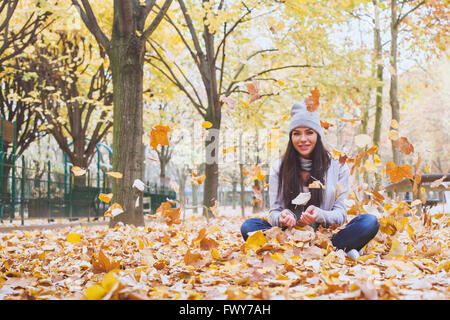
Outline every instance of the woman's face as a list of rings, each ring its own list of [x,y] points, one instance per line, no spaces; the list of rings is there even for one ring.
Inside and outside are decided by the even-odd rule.
[[[292,132],[292,137],[291,135],[292,142],[294,147],[300,155],[304,158],[309,159],[316,144],[317,140],[317,133],[313,129],[306,127],[296,127]]]

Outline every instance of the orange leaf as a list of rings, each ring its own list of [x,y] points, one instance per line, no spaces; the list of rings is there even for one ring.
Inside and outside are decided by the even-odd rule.
[[[188,249],[186,253],[185,254],[183,259],[186,265],[198,266],[200,261],[202,260],[202,255],[198,253],[190,253],[192,252]]]
[[[311,112],[315,112],[319,106],[319,100],[320,94],[318,89],[317,88],[313,88],[315,89],[311,90],[311,95],[304,100],[305,103],[307,107],[307,110]]]
[[[120,262],[112,260],[109,259],[103,252],[101,249],[98,258],[98,260],[93,257],[91,262],[94,270],[94,273],[98,273],[107,272],[111,271],[115,269],[120,269]]]
[[[259,93],[259,88],[258,83],[255,79],[251,82],[245,83],[245,85],[250,95],[250,102],[252,102],[257,100],[260,98]]]
[[[98,198],[103,202],[108,203],[109,203],[113,195],[112,193],[107,194],[101,193],[100,193]]]
[[[320,120],[320,123],[321,127],[325,129],[326,130],[327,130],[331,127],[334,126],[334,125],[325,121]]]
[[[412,144],[410,143],[406,137],[401,137],[400,139],[396,140],[393,144],[400,147],[400,151],[405,154],[407,155],[414,152],[414,148]]]
[[[413,180],[412,171],[412,166],[407,164],[400,166],[396,166],[394,162],[389,161],[386,165],[386,172],[390,177],[390,181],[393,183],[397,183],[401,181],[405,178],[407,178]]]
[[[167,225],[178,224],[182,223],[181,222],[179,218],[180,218],[180,212],[181,208],[172,208],[170,202],[162,202],[160,206],[156,211],[157,215],[158,213],[163,218]]]
[[[152,128],[150,135],[150,145],[154,151],[156,149],[158,145],[167,146],[169,145],[168,137],[168,133],[170,130],[169,126],[157,125],[156,126]]]

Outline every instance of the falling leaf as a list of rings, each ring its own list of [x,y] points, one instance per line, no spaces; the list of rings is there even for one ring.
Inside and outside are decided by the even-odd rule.
[[[156,213],[160,215],[169,226],[173,224],[179,224],[181,223],[180,216],[180,212],[181,208],[172,208],[171,204],[168,202],[163,202],[156,211]]]
[[[406,137],[400,137],[398,140],[393,143],[395,146],[399,146],[401,152],[407,155],[414,152],[414,148],[412,144],[410,143]],[[393,139],[391,140],[395,140],[397,139]]]
[[[309,183],[308,188],[316,188],[321,189],[319,188],[325,189],[325,186],[318,180],[313,181],[310,185]]]
[[[82,176],[82,175],[86,174],[86,170],[81,168],[77,166],[73,166],[71,170],[74,175],[77,176]]]
[[[311,90],[311,95],[304,100],[305,103],[309,112],[315,112],[318,108],[320,103],[319,102],[320,94],[318,89],[317,88],[313,88],[315,89]]]
[[[396,121],[398,120],[392,119],[391,124],[391,128],[396,129],[400,128],[399,127],[399,123]]]
[[[354,125],[356,121],[357,122],[358,122],[362,120],[362,118],[355,118],[353,119],[339,119],[339,121],[346,122],[352,123],[350,124],[353,125]]]
[[[200,176],[193,176],[191,179],[191,183],[194,184],[201,185],[206,178],[206,175],[204,174]]]
[[[121,205],[117,203],[113,203],[104,214],[104,216],[110,217],[114,217],[124,212],[124,211]]]
[[[389,139],[394,141],[398,139],[399,137],[399,135],[397,131],[391,130],[389,132],[388,130],[388,135]]]
[[[100,198],[98,199],[105,203],[109,203],[111,200],[113,196],[113,194],[111,193],[108,194],[100,193],[98,198]]]
[[[400,166],[396,166],[394,162],[389,161],[386,165],[386,174],[389,174],[391,183],[397,183],[401,181],[405,178],[407,178],[413,180],[412,171],[412,166],[407,164]]]
[[[250,105],[246,102],[243,100],[241,100],[241,102],[246,108],[250,108]]]
[[[204,121],[202,124],[202,127],[207,129],[212,127],[212,123],[208,121]]]
[[[320,120],[320,123],[321,127],[325,129],[326,130],[327,130],[331,127],[334,126],[334,125],[325,121]]]
[[[245,83],[245,86],[250,95],[250,102],[253,102],[259,99],[260,98],[259,91],[259,86],[257,81],[255,80],[251,81],[253,82],[249,82]]]
[[[140,179],[135,179],[135,180],[132,187],[137,189],[142,192],[144,191],[145,187],[144,181],[143,183]]]
[[[110,172],[106,172],[106,174],[112,177],[117,179],[121,179],[123,176],[123,174],[119,172],[118,172],[108,171]]]
[[[301,205],[305,205],[311,198],[311,193],[309,192],[305,193],[299,193],[291,202],[292,204]]]
[[[157,125],[156,126],[152,128],[150,135],[150,145],[153,150],[157,150],[156,149],[158,145],[165,146],[169,146],[168,133],[170,130],[169,126]]]

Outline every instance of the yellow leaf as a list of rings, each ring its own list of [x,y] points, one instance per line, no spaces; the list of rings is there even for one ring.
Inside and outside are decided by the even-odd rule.
[[[250,108],[250,105],[246,102],[243,100],[241,100],[241,102],[245,107]]]
[[[285,84],[286,83],[282,80],[277,80],[278,85],[280,86],[284,86]]]
[[[106,174],[112,177],[119,179],[123,177],[123,174],[119,172],[115,172],[109,171],[110,172],[106,172]]]
[[[124,211],[121,205],[117,203],[113,203],[104,214],[104,216],[113,217],[117,216],[119,214],[123,213]]]
[[[208,121],[204,121],[202,124],[202,128],[203,127],[207,129],[212,127],[212,123]]]
[[[325,186],[318,180],[313,181],[311,184],[310,183],[308,187],[311,188],[320,188],[318,189],[322,188],[325,189]]]
[[[95,284],[87,288],[85,293],[88,300],[99,300],[103,298],[107,293],[107,292],[102,286],[98,284]]]
[[[100,198],[98,199],[105,203],[109,203],[113,195],[112,193],[107,194],[101,193],[100,193],[98,198]]]
[[[220,257],[220,255],[218,249],[214,248],[211,248],[210,253],[211,251],[211,256],[215,259],[219,259]]]
[[[246,243],[246,247],[252,250],[256,250],[263,246],[263,245],[269,241],[267,239],[261,230],[258,230],[247,238]]]
[[[275,253],[270,255],[271,258],[276,261],[281,263],[285,263],[286,262],[286,258],[281,254],[277,252]]]
[[[77,244],[80,240],[82,238],[82,234],[72,233],[67,236],[67,240],[70,244],[71,243]]]
[[[85,174],[86,172],[86,170],[81,168],[77,166],[73,166],[71,170],[74,175],[77,176],[81,176]]]
[[[397,131],[391,130],[388,132],[388,136],[390,140],[394,140],[394,141],[398,139],[399,137],[399,135]]]
[[[391,247],[389,254],[391,257],[395,257],[404,253],[404,249],[401,243],[401,242],[397,241],[399,240],[395,238],[396,239],[393,239]]]
[[[115,286],[118,281],[118,280],[113,271],[109,271],[104,277],[101,282],[102,287],[108,292]]]
[[[399,127],[399,122],[398,124],[397,120],[393,119],[391,122],[391,128],[396,129],[400,128]]]

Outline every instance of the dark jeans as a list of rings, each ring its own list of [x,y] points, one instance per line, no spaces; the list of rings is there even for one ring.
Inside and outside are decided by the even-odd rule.
[[[372,239],[376,236],[380,225],[377,218],[373,215],[369,214],[363,214],[354,218],[347,224],[345,228],[333,236],[331,240],[333,245],[338,249],[342,249],[346,252],[352,249],[360,250]],[[241,227],[241,233],[244,239],[247,240],[249,232],[260,230],[266,230],[272,228],[272,225],[268,222],[262,219],[252,218],[244,222]]]

